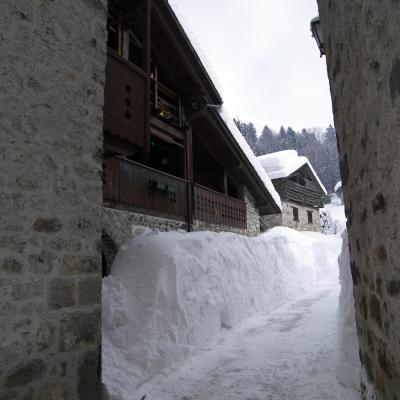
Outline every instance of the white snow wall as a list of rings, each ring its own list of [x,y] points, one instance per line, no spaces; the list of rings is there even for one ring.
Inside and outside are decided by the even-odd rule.
[[[338,325],[339,339],[339,358],[337,368],[337,376],[341,384],[345,387],[360,390],[361,378],[361,366],[359,356],[359,347],[356,326],[352,276],[351,275],[349,253],[348,246],[347,229],[342,232],[342,251],[338,259],[339,265],[341,289],[339,300]]]
[[[196,232],[191,233],[147,231],[128,242],[120,251],[115,260],[111,276],[104,279],[103,286],[103,379],[111,394],[119,399],[132,392],[142,383],[162,370],[184,359],[192,348],[215,336],[221,329],[233,327],[240,321],[257,313],[263,313],[275,308],[313,284],[320,278],[332,277],[337,279],[337,257],[340,251],[340,237],[317,234],[305,234],[285,228],[275,228],[258,238],[250,238],[229,233]]]

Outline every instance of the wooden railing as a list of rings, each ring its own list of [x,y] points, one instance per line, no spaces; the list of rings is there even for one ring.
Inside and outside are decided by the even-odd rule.
[[[172,216],[187,217],[187,181],[164,173],[135,162],[118,157],[114,157],[105,160],[104,171],[104,187],[103,196],[105,202],[117,203],[142,209],[158,211]]]
[[[240,200],[233,198],[196,184],[194,186],[193,198],[194,206],[194,218],[209,223],[234,227],[243,229],[247,229],[246,210],[246,203]]]
[[[114,157],[104,160],[104,180],[103,197],[106,205],[115,206],[119,204],[139,209],[143,212],[157,211],[171,217],[188,218],[188,203],[187,199],[188,189],[188,182],[184,180],[132,161],[119,157]],[[212,224],[229,226],[243,229],[247,227],[245,202],[222,194],[202,186],[195,184],[193,188],[193,218]]]

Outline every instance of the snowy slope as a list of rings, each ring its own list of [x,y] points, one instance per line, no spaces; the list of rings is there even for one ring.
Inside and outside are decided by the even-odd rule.
[[[304,165],[307,164],[310,168],[312,172],[322,189],[327,194],[326,188],[325,188],[312,166],[307,157],[299,156],[296,150],[285,150],[273,153],[272,153],[257,157],[258,160],[261,164],[267,173],[270,179],[274,179],[285,178],[292,174]]]
[[[249,238],[229,233],[196,232],[191,233],[147,231],[128,242],[117,255],[111,276],[103,279],[103,379],[111,394],[118,399],[128,400],[139,385],[163,370],[178,363],[186,358],[193,348],[214,337],[223,329],[234,327],[248,317],[275,309],[321,279],[337,279],[337,268],[336,257],[340,249],[340,237],[317,234],[305,234],[285,228],[275,228],[256,238]]]

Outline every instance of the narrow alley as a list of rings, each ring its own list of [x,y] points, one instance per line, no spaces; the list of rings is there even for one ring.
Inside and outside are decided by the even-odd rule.
[[[222,333],[217,340],[204,347],[179,368],[151,380],[142,386],[137,394],[139,400],[146,394],[145,400],[291,400],[352,400],[358,399],[359,394],[343,388],[336,379],[337,336],[337,318],[338,298],[340,287],[335,283],[325,283],[309,290],[305,295],[265,316],[259,316],[248,320],[242,326]]]

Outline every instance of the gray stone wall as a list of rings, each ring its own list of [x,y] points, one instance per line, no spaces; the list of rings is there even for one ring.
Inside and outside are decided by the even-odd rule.
[[[156,229],[163,231],[187,230],[187,224],[186,222],[169,219],[121,210],[104,207],[103,210],[103,231],[107,234],[114,240],[115,244],[119,247],[134,236],[134,229],[141,226],[148,227],[151,229]]]
[[[274,227],[279,226],[283,226],[282,215],[282,213],[278,214],[266,215],[261,216],[261,231],[263,232]]]
[[[400,51],[399,0],[319,0],[320,15],[326,44],[328,74],[330,82],[333,108],[339,148],[343,189],[348,225],[351,269],[354,286],[357,328],[360,345],[360,357],[367,379],[375,388],[378,399],[393,400],[399,398],[400,378],[400,271],[399,266],[400,252],[399,239],[400,213],[399,209],[400,191]],[[362,382],[363,397],[371,397],[367,382]]]
[[[102,149],[102,113],[106,40],[106,1],[87,1],[1,0],[0,5],[0,130],[1,134],[0,165],[0,326],[0,398],[14,400],[80,399],[85,400],[98,399],[96,379],[100,339],[101,271],[99,244],[101,229],[102,182],[101,177]]]
[[[301,231],[314,231],[319,232],[321,231],[320,224],[320,220],[319,209],[308,207],[303,206],[292,202],[282,201],[282,220],[283,226],[289,227]],[[299,220],[295,221],[293,218],[293,207],[298,208],[298,212]],[[308,223],[308,212],[312,212],[312,224]]]
[[[246,186],[243,185],[239,187],[239,198],[244,201],[245,201],[246,205],[247,217],[247,230],[246,234],[250,236],[254,236],[260,234],[260,217],[258,208],[256,208],[254,198],[248,190]]]

